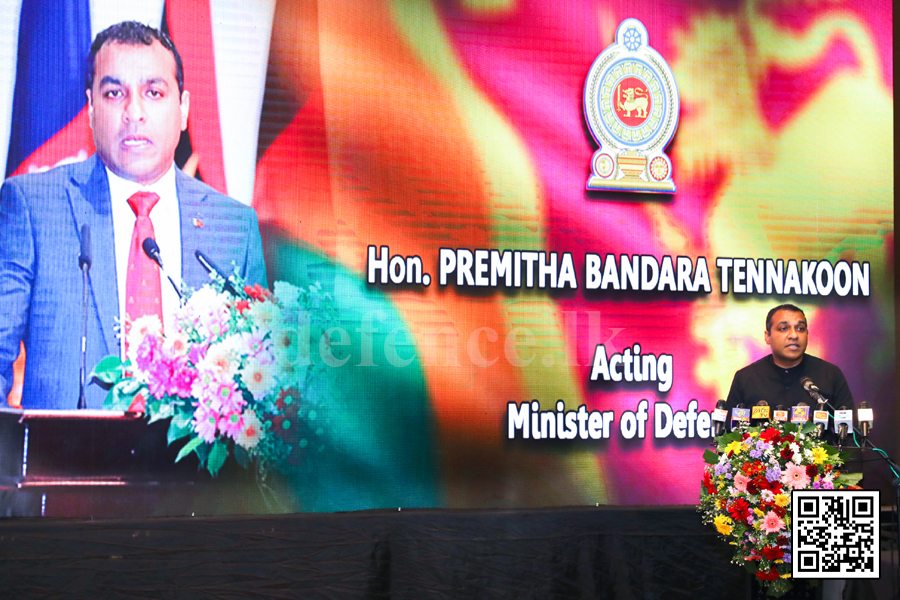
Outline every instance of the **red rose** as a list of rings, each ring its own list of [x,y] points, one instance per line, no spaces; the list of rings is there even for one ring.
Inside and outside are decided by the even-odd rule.
[[[811,479],[813,479],[818,473],[818,469],[816,465],[812,464],[806,466],[806,470],[807,476]]]
[[[783,460],[791,460],[793,456],[794,452],[790,448],[789,446],[786,446],[781,450],[780,455]]]
[[[791,443],[795,441],[795,436],[792,434],[787,434],[782,438],[785,443]]]
[[[772,509],[779,518],[784,518],[786,514],[787,511],[785,507],[775,506]]]
[[[777,571],[773,568],[766,572],[760,571],[756,571],[756,577],[761,580],[766,581],[772,581],[778,579],[779,575]]]
[[[762,549],[762,553],[769,561],[780,559],[784,557],[784,551],[780,548],[774,546],[770,546]]]
[[[789,543],[789,539],[785,536],[778,536],[776,541],[779,546],[784,546],[788,544]]]

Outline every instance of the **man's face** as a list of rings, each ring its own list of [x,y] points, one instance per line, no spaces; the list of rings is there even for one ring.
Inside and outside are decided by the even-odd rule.
[[[788,368],[798,365],[801,361],[808,344],[808,333],[806,320],[803,313],[787,310],[779,310],[773,315],[771,330],[765,333],[765,342],[771,346],[775,364],[783,368]]]
[[[179,97],[174,56],[155,39],[152,45],[134,45],[111,42],[103,45],[96,56],[93,88],[86,91],[89,104],[88,110],[96,148],[105,165],[120,177],[146,185],[156,182],[171,166],[181,133],[187,126],[189,95],[186,91]]]

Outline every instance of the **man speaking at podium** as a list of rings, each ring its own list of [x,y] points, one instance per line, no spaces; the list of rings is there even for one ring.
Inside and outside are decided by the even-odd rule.
[[[88,371],[104,357],[122,352],[115,331],[116,320],[156,313],[169,329],[180,299],[168,281],[161,280],[159,269],[140,248],[146,237],[156,238],[166,273],[180,276],[186,285],[196,288],[210,280],[193,254],[199,249],[229,274],[235,264],[247,282],[267,285],[258,221],[255,211],[181,172],[174,164],[175,151],[188,120],[190,95],[183,87],[183,65],[175,47],[166,34],[137,22],[122,22],[101,32],[90,47],[85,95],[97,153],[82,163],[62,166],[45,173],[10,177],[0,191],[0,392],[4,401],[12,386],[13,366],[23,340],[26,353],[22,408],[75,409],[78,401],[81,357],[82,275],[79,265],[83,226],[88,225],[92,242],[86,353]],[[101,408],[106,392],[95,385],[85,391],[88,408]]]
[[[849,387],[841,370],[833,364],[806,353],[808,341],[808,326],[804,312],[793,304],[783,304],[770,309],[766,318],[765,342],[771,347],[771,354],[739,370],[735,375],[726,402],[726,407],[730,417],[735,406],[740,403],[749,408],[764,399],[773,410],[779,404],[789,409],[803,402],[811,407],[810,414],[815,410],[817,403],[803,387],[804,379],[810,379],[835,409],[842,408],[853,409],[853,400]]]

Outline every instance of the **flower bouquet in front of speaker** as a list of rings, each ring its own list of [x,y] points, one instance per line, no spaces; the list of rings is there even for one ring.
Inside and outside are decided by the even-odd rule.
[[[311,382],[322,375],[323,367],[310,361],[310,338],[328,338],[326,331],[335,314],[333,299],[317,284],[302,289],[284,282],[276,282],[272,291],[256,286],[245,286],[233,276],[229,287],[218,279],[187,295],[175,318],[176,325],[165,332],[156,315],[125,322],[119,330],[126,346],[125,361],[117,356],[107,357],[96,366],[92,377],[110,390],[104,408],[145,413],[150,423],[169,418],[168,443],[186,439],[175,462],[195,452],[202,467],[215,477],[230,454],[244,467],[254,467],[261,482],[270,470],[282,467],[292,449],[285,436],[292,426],[296,429],[298,400],[314,404],[317,400]]]

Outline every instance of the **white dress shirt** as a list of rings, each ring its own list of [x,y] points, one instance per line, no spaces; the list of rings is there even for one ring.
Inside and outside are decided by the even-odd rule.
[[[179,207],[175,177],[175,163],[157,182],[149,186],[143,186],[135,182],[121,178],[106,168],[109,183],[114,231],[118,301],[120,319],[124,319],[125,312],[126,280],[130,248],[136,217],[128,201],[133,194],[142,191],[156,193],[160,199],[151,211],[150,216],[163,265],[167,273],[179,284],[181,277],[181,236]],[[174,315],[179,306],[179,297],[165,276],[161,274],[162,309],[164,330],[168,332],[174,324]]]

